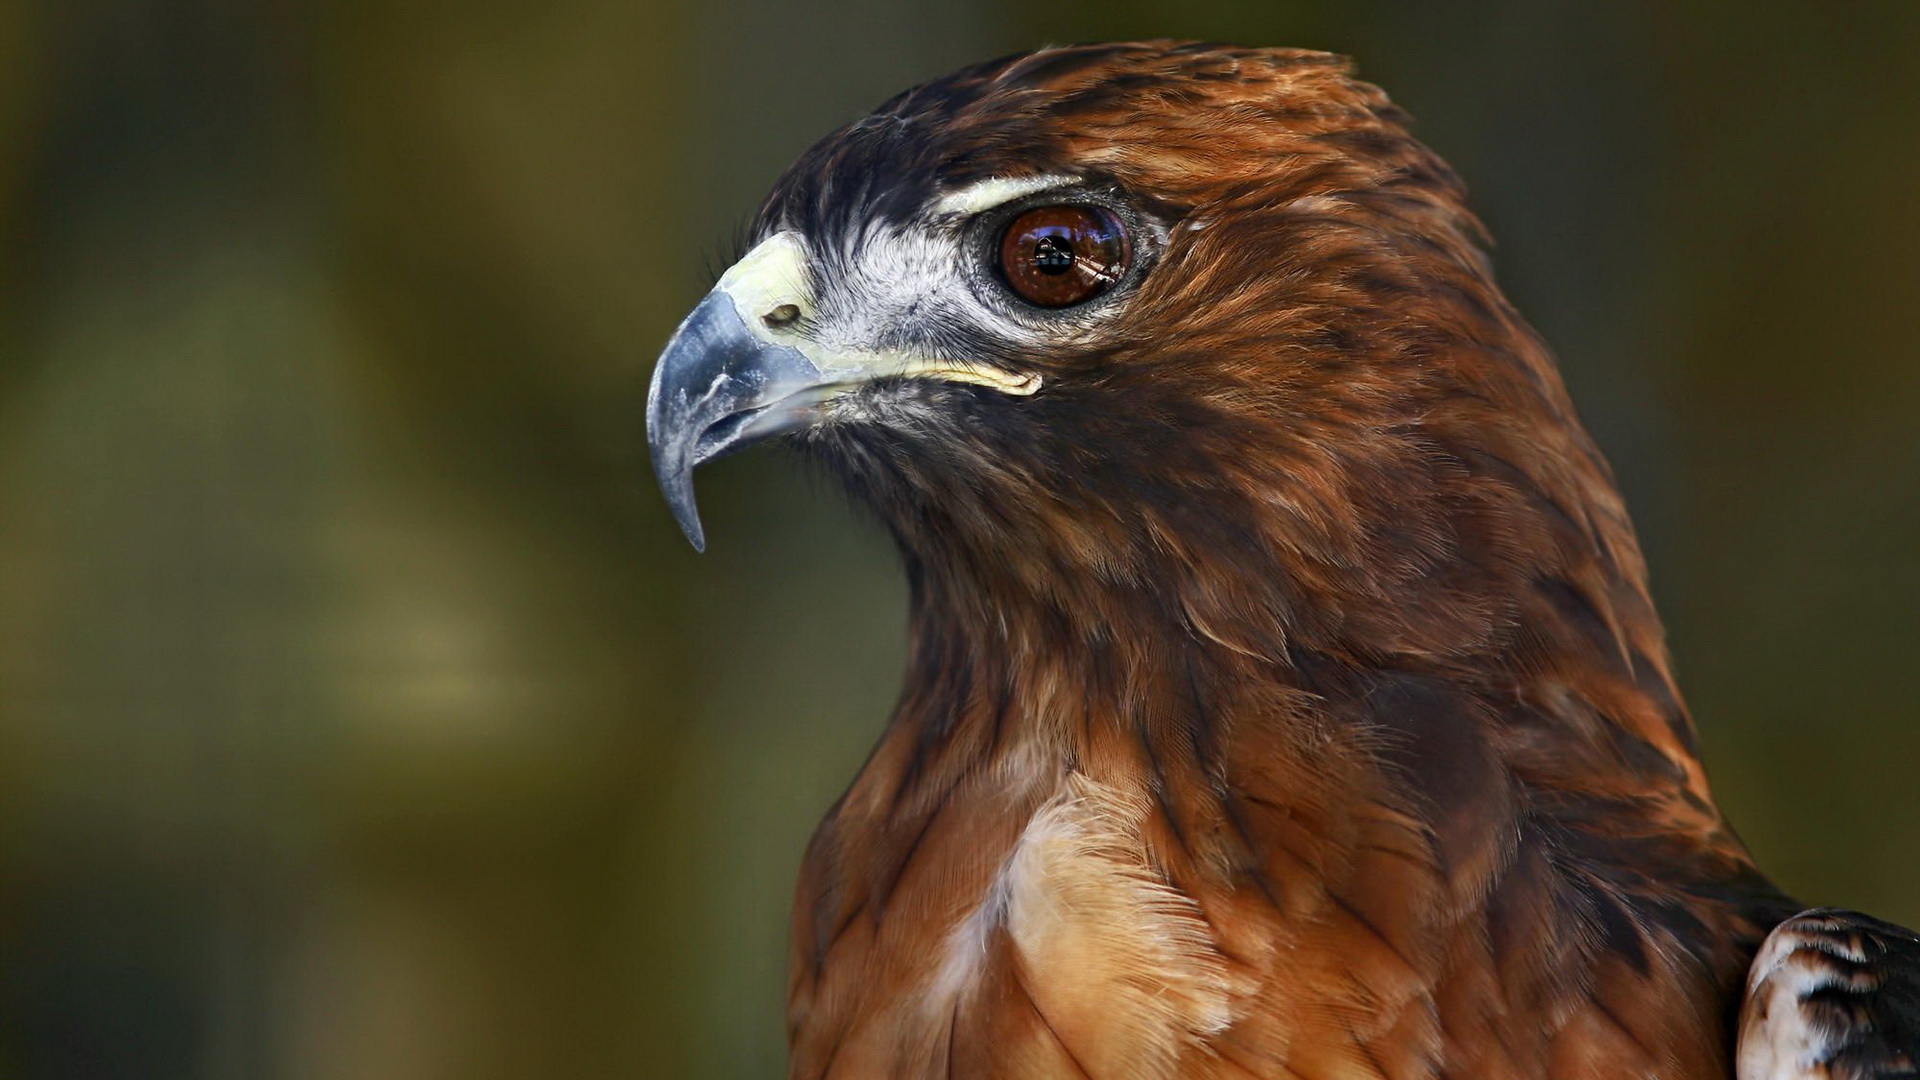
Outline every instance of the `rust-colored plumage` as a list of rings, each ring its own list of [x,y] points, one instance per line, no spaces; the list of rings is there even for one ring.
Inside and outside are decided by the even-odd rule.
[[[807,852],[794,919],[790,1020],[795,1080],[1096,1080],[1729,1077],[1747,965],[1771,928],[1797,910],[1758,873],[1711,801],[1626,512],[1542,345],[1495,287],[1459,183],[1380,92],[1319,52],[1148,43],[1049,50],[981,65],[903,95],[804,155],[761,209],[749,262],[785,243],[804,271],[721,282],[747,324],[772,302],[754,340],[812,374],[801,398],[763,393],[722,415],[702,403],[753,382],[694,318],[669,355],[698,354],[706,393],[663,360],[650,416],[663,483],[683,493],[687,468],[757,433],[789,432],[870,504],[899,540],[913,587],[911,668],[894,722]],[[934,265],[992,250],[969,239],[1002,202],[1090,201],[1131,225],[1135,263],[1111,295],[1059,314],[1022,310],[986,272],[961,273],[963,301]],[[856,354],[873,378],[831,373]]]

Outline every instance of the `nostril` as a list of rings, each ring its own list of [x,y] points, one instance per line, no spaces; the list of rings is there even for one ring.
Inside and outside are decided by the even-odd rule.
[[[763,323],[770,328],[783,328],[791,325],[799,320],[801,316],[801,310],[796,304],[788,303],[777,306],[763,316]]]

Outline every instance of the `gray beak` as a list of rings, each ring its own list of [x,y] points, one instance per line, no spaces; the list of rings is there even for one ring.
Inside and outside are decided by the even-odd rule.
[[[798,349],[753,335],[728,292],[715,288],[682,321],[660,357],[651,382],[646,415],[649,445],[656,479],[675,518],[696,550],[705,550],[691,474],[696,466],[807,424],[832,383]]]
[[[960,359],[945,359],[897,349],[872,349],[842,344],[829,351],[808,338],[809,314],[816,310],[803,238],[784,230],[767,237],[723,275],[719,283],[686,317],[666,346],[653,375],[647,406],[648,437],[656,477],[672,512],[695,549],[705,550],[691,474],[698,465],[780,434],[808,426],[821,416],[823,403],[880,378],[926,378],[978,386],[1015,396],[1031,395],[1040,388],[1040,376]]]

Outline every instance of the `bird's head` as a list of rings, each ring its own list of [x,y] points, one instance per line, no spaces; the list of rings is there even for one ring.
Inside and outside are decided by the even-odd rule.
[[[1385,651],[1469,648],[1515,622],[1515,592],[1543,573],[1601,595],[1615,587],[1579,567],[1600,553],[1637,590],[1637,556],[1604,468],[1577,426],[1549,360],[1494,287],[1457,179],[1406,127],[1385,96],[1324,53],[1159,42],[1055,49],[983,64],[905,93],[817,144],[784,177],[756,216],[749,249],[677,330],[655,372],[647,415],[657,478],[690,540],[703,544],[690,475],[699,463],[782,434],[823,458],[892,528],[911,558],[968,580],[970,592],[1017,592],[1069,613],[1098,593],[1143,595],[1190,630],[1262,655],[1281,644],[1228,621]]]

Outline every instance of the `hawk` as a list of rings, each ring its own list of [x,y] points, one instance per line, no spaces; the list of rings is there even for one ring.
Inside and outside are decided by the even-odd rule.
[[[1850,911],[1802,911],[1759,871],[1712,801],[1624,505],[1539,339],[1497,289],[1460,182],[1381,92],[1323,52],[1149,42],[1058,48],[992,61],[903,93],[801,156],[758,211],[749,249],[687,317],[660,357],[647,404],[650,446],[664,496],[697,548],[694,466],[778,435],[839,477],[896,538],[912,590],[910,664],[892,723],[807,850],[794,913],[788,1019],[793,1080],[1332,1080],[1336,1078],[1870,1078],[1914,1075],[1920,1043],[1920,937]]]

